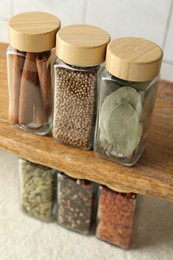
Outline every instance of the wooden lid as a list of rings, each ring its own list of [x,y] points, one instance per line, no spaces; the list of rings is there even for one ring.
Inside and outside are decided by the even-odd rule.
[[[106,67],[109,72],[113,75],[124,80],[140,82],[154,79],[160,72],[161,62],[162,62],[163,52],[161,48],[156,44],[150,41],[141,38],[129,37],[121,38],[112,41],[108,44],[106,58]]]
[[[72,25],[63,28],[57,33],[56,42],[56,52],[58,57],[65,62],[72,65],[81,66],[90,66],[100,64],[105,60],[105,54],[107,45],[110,40],[110,37],[108,33],[100,28],[94,26],[88,25]]]
[[[56,35],[56,33],[59,29],[61,24],[59,19],[55,16],[48,13],[40,12],[25,12],[27,13],[22,13],[15,16],[10,19],[9,22],[8,26],[9,30],[9,41],[11,46],[21,51],[32,52],[40,52],[50,50],[55,47]]]

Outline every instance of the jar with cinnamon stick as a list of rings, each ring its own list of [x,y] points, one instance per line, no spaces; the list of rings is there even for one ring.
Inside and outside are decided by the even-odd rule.
[[[53,137],[60,142],[87,150],[92,148],[96,114],[96,97],[97,73],[105,59],[105,55],[106,47],[110,39],[110,37],[108,33],[98,27],[86,25],[73,25],[62,28],[57,34],[56,43],[56,50],[57,58],[54,67],[55,83],[55,87],[53,131]]]
[[[137,195],[133,193],[116,192],[104,186],[100,185],[99,190],[99,199],[97,216],[97,220],[96,237],[107,242],[122,248],[127,249],[130,247],[131,243],[134,226],[134,222],[136,214],[135,215],[137,200]]]
[[[8,86],[9,84],[9,120],[12,125],[23,130],[42,135],[48,134],[52,127],[52,96],[51,69],[52,51],[55,46],[55,42],[56,34],[60,27],[60,20],[53,15],[41,12],[25,12],[17,15],[11,18],[8,25],[9,31],[9,39],[10,45],[7,50]]]

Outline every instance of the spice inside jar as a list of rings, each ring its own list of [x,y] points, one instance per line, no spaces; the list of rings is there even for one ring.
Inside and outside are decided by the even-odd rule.
[[[56,100],[54,110],[55,115],[54,122],[53,135],[55,139],[61,140],[61,142],[70,144],[74,146],[80,147],[84,149],[87,149],[92,146],[93,134],[95,124],[96,114],[95,112],[96,108],[96,87],[98,67],[94,68],[86,68],[86,71],[83,67],[79,72],[79,69],[72,69],[55,67],[56,86],[55,93],[55,98]]]
[[[108,44],[107,50],[105,67],[100,70],[98,74],[98,92],[97,115],[97,119],[94,146],[96,153],[107,159],[129,166],[135,164],[142,154],[145,148],[150,125],[160,77],[159,73],[161,65],[163,53],[159,46],[147,40],[139,38],[127,37],[114,40]]]
[[[14,78],[12,79],[12,83],[10,93],[10,101],[9,116],[10,122],[26,130],[29,129],[37,132],[41,128],[44,132],[49,126],[52,114],[52,100],[51,89],[50,66],[46,67],[46,63],[50,56],[50,52],[36,53],[27,52],[27,53],[22,52],[9,48],[7,52],[14,56],[10,58],[13,59],[13,67],[12,69]]]
[[[99,203],[98,207],[97,220],[98,222],[96,232],[96,237],[101,239],[114,245],[127,249],[130,247],[132,237],[134,218],[135,214],[136,202],[137,195],[133,193],[122,193],[116,192],[104,186],[100,186]]]
[[[54,16],[50,14],[39,12],[31,12],[27,13],[19,14],[10,19],[9,24],[9,37],[10,45],[7,51],[8,84],[9,86],[9,120],[12,125],[23,130],[42,135],[48,134],[52,127],[52,120],[53,110],[52,101],[53,95],[52,97],[51,61],[50,63],[52,50],[55,46],[55,37],[60,25],[60,21]],[[49,20],[49,26],[46,25]]]
[[[53,128],[53,137],[60,142],[87,150],[92,148],[93,144],[93,139],[95,126],[96,112],[97,73],[104,60],[106,46],[109,41],[109,35],[101,29],[93,26],[83,25],[76,25],[72,26],[68,26],[60,30],[57,34],[56,46],[57,58],[54,66],[55,86],[55,96]]]
[[[48,222],[55,219],[56,201],[56,179],[57,181],[56,171],[47,167],[30,162],[24,159],[19,159],[20,179],[20,202],[22,211],[26,214],[32,217],[39,219],[39,220]]]
[[[95,206],[95,185],[89,181],[83,180],[79,180],[71,178],[63,174],[59,173],[58,176],[58,187],[57,200],[58,204],[57,217],[58,224],[59,224],[69,229],[86,235],[90,234],[93,227],[94,219],[94,214],[95,212],[93,207]]]

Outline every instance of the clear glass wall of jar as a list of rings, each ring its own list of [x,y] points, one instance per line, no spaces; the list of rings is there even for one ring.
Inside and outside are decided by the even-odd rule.
[[[89,67],[82,67],[72,66],[64,63],[58,59],[56,60],[55,71],[55,97],[54,114],[53,137],[63,143],[68,144],[79,147],[83,149],[91,149],[93,145],[94,134],[96,115],[96,100],[97,78],[97,73],[101,65]]]
[[[83,25],[73,25],[62,28],[57,34],[56,47],[57,58],[54,66],[55,86],[54,107],[53,136],[57,141],[87,150],[92,148],[93,144],[96,114],[96,100],[97,78],[97,73],[105,57],[106,46],[109,41],[109,35],[101,29],[93,26]]]
[[[158,86],[158,81],[160,76],[156,77],[154,80],[140,83],[141,82],[132,82],[119,79],[112,75],[105,69],[99,72],[100,81],[99,90],[99,98],[97,130],[95,142],[95,151],[105,158],[127,165],[133,165],[139,158],[142,154],[144,150],[152,117]]]
[[[29,216],[33,217],[42,221],[49,222],[55,220],[56,214],[55,216],[56,210],[56,189],[57,171],[41,165],[33,163],[24,159],[19,159],[19,171],[20,179],[19,177],[20,183],[20,205],[22,212]]]
[[[97,119],[95,137],[94,148],[97,154],[107,159],[129,166],[133,165],[138,160],[142,154],[146,145],[146,139],[148,135],[150,125],[157,92],[159,78],[160,78],[159,72],[162,58],[162,50],[155,44],[142,39],[130,38],[121,38],[123,39],[114,40],[108,45],[105,68],[101,68],[98,74],[98,94]],[[119,46],[119,42],[121,43],[122,53],[116,45]],[[151,55],[152,51],[154,51],[154,56]],[[147,56],[147,51],[151,54]],[[124,60],[121,64],[122,57]],[[133,45],[138,47],[134,47],[133,51]],[[130,64],[130,58],[132,61]]]
[[[97,216],[97,220],[96,237],[107,242],[119,247],[126,249],[130,247],[132,239],[135,218],[135,214],[137,201],[137,195],[133,193],[122,193],[114,191],[104,186],[100,186],[99,193],[99,199]]]
[[[33,12],[16,15],[9,20],[9,37],[10,45],[7,50],[8,85],[9,87],[9,120],[12,125],[23,130],[41,135],[47,134],[52,128],[53,105],[52,103],[53,95],[51,73],[51,54],[52,50],[55,46],[55,41],[56,33],[60,26],[60,21],[54,16],[50,14],[39,12]],[[49,28],[45,27],[45,26],[49,20]]]
[[[72,178],[62,173],[58,173],[58,177],[57,200],[57,220],[60,225],[66,228],[71,230],[85,235],[89,235],[93,230],[95,224],[96,206],[97,185],[96,184],[86,180],[81,180]]]

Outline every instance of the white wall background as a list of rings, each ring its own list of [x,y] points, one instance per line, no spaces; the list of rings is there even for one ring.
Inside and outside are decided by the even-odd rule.
[[[8,19],[18,13],[28,11],[44,11],[52,13],[60,18],[63,26],[76,23],[84,23],[96,25],[101,27],[109,32],[112,38],[115,38],[125,36],[136,36],[145,38],[154,41],[162,47],[164,51],[164,60],[162,68],[162,79],[173,81],[173,0],[141,0],[143,1],[135,0],[98,0],[37,0],[33,1],[29,0],[0,0],[0,42],[8,42]]]

